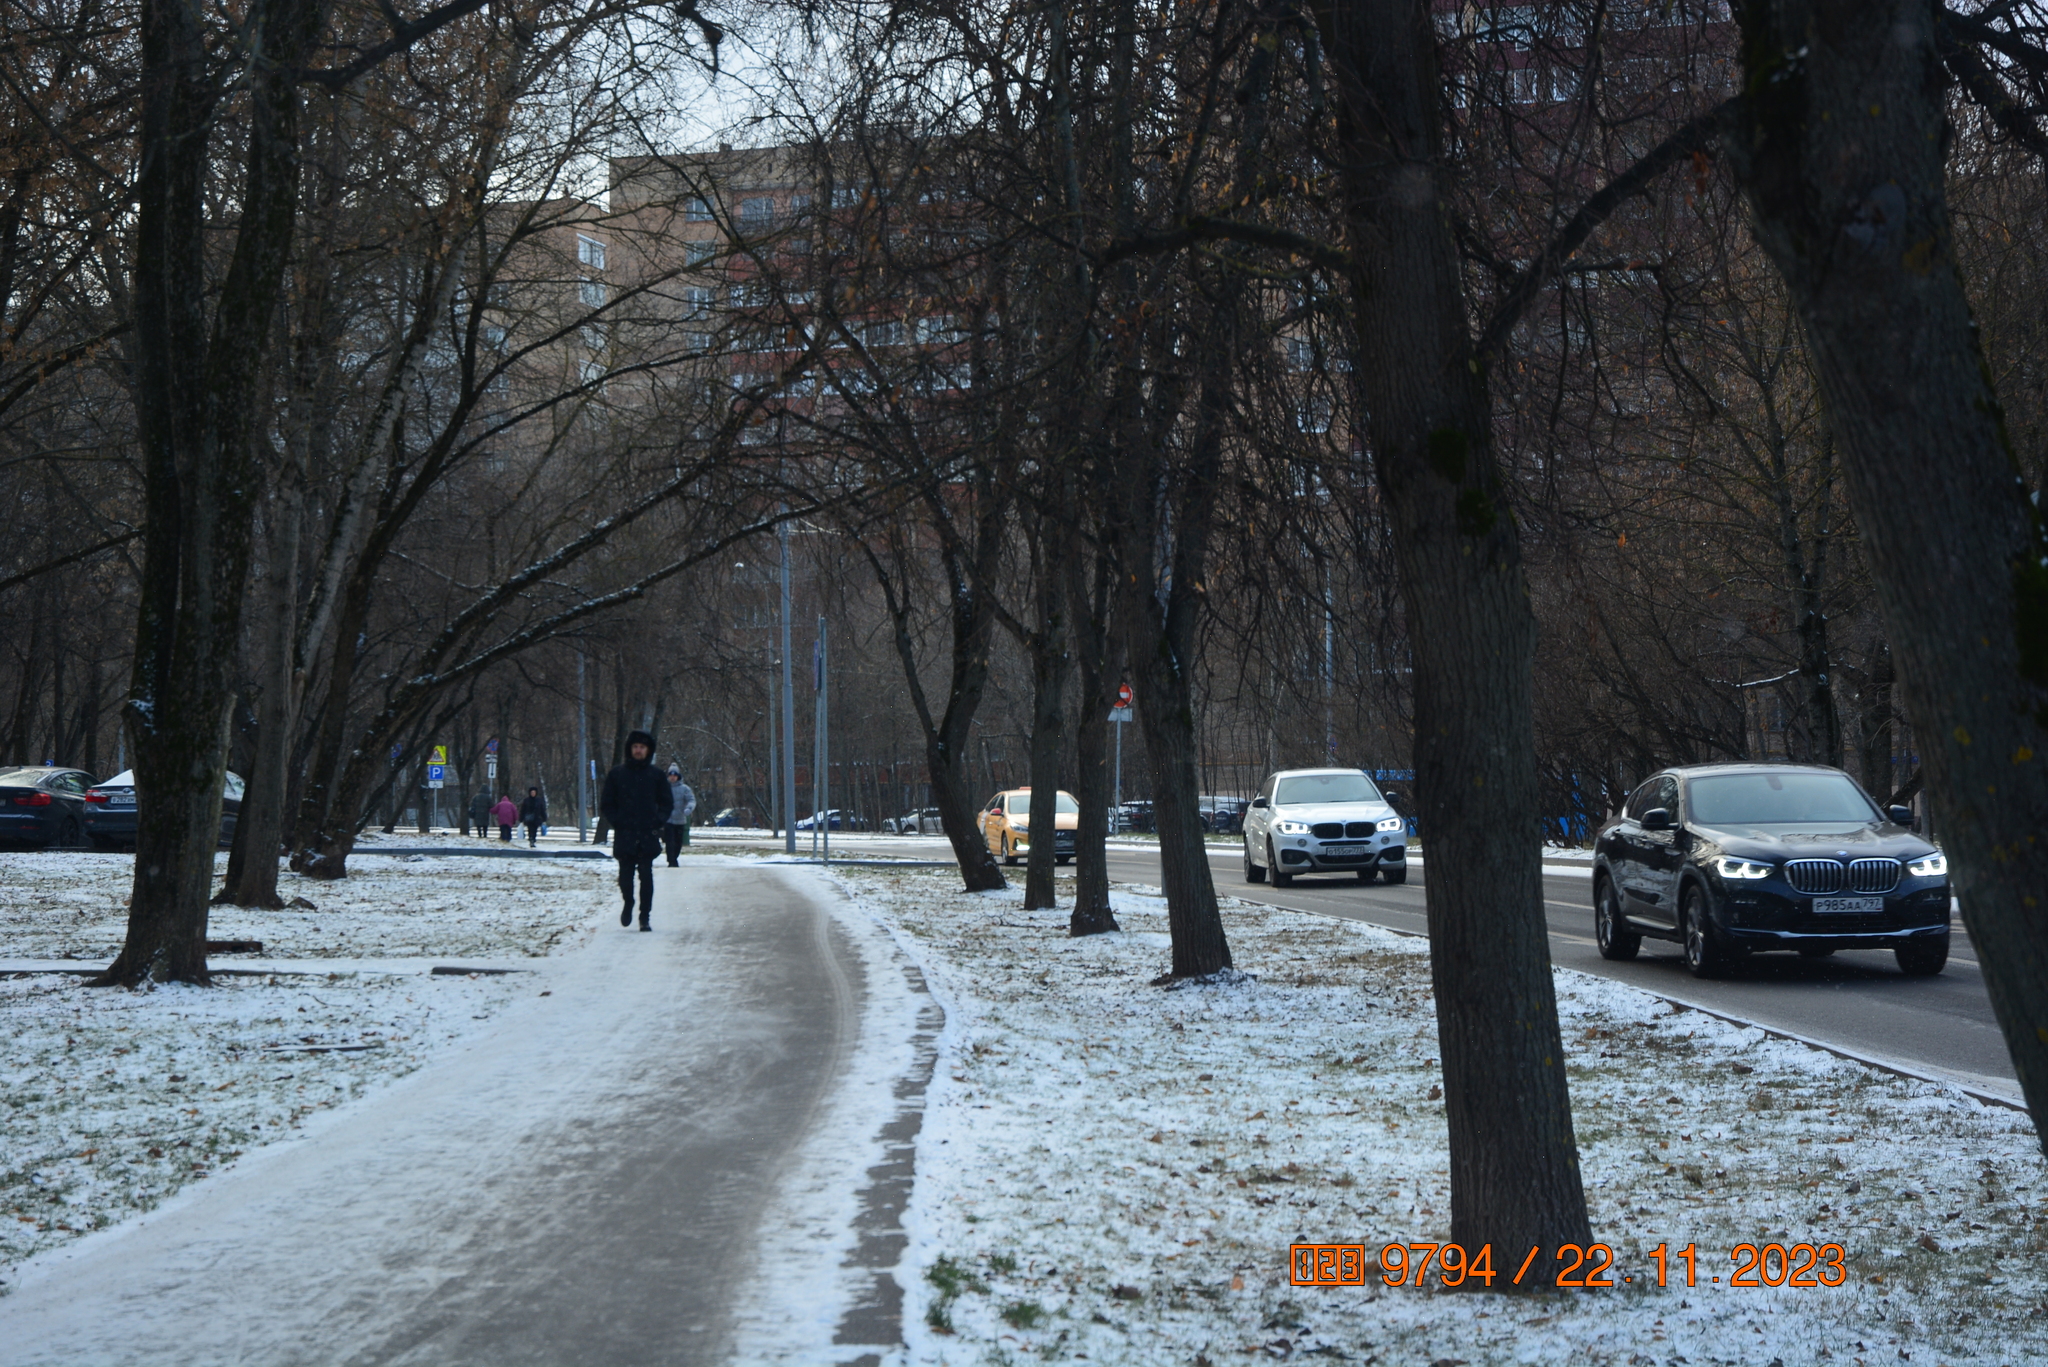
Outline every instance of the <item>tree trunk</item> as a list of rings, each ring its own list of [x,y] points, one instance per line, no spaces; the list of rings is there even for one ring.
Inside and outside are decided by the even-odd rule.
[[[1414,656],[1416,799],[1429,854],[1426,899],[1449,1138],[1452,1196],[1451,1238],[1469,1248],[1548,1249],[1590,1238],[1550,962],[1541,882],[1532,687],[1535,628],[1513,514],[1494,457],[1487,379],[1476,364],[1443,177],[1439,90],[1429,6],[1419,0],[1351,0],[1323,13],[1339,102],[1338,131],[1360,350],[1359,381],[1390,526]]]
[[[1083,565],[1078,544],[1073,546],[1062,567],[1070,598],[1069,619],[1073,624],[1079,673],[1080,715],[1076,732],[1077,802],[1079,809],[1076,849],[1076,895],[1070,918],[1070,934],[1076,937],[1119,930],[1111,904],[1106,852],[1111,780],[1107,751],[1111,724],[1106,718],[1121,682],[1121,668],[1109,649],[1115,636],[1109,625],[1111,578],[1107,559],[1099,546]]]
[[[1132,500],[1125,525],[1136,533],[1126,542],[1122,599],[1127,661],[1133,677],[1136,714],[1151,768],[1155,819],[1172,944],[1170,979],[1205,977],[1232,966],[1201,823],[1192,673],[1208,539],[1221,460],[1227,380],[1220,360],[1236,339],[1224,318],[1234,320],[1236,310],[1219,308],[1210,330],[1210,363],[1203,372],[1192,446],[1178,480],[1177,526],[1164,527],[1153,493],[1163,480],[1163,459],[1147,435],[1133,434],[1136,465],[1146,476],[1131,481]],[[1161,585],[1156,568],[1160,547],[1170,547],[1171,583]]]
[[[284,903],[278,891],[279,853],[283,841],[288,760],[297,715],[294,679],[294,631],[297,621],[297,575],[304,506],[303,488],[289,476],[280,479],[272,499],[269,593],[265,609],[265,673],[259,705],[256,754],[242,800],[225,882],[217,902],[248,907],[281,908]]]
[[[207,205],[215,152],[208,137],[222,96],[198,10],[161,0],[145,0],[140,13],[142,114],[137,191],[135,392],[144,468],[147,545],[140,595],[131,699],[125,709],[137,780],[138,838],[127,937],[121,953],[95,984],[132,984],[146,979],[206,982],[205,938],[233,694],[229,676],[239,643],[254,503],[262,475],[252,434],[276,307],[292,243],[297,197],[297,68],[323,25],[325,10],[309,0],[258,0],[242,39],[256,55],[244,68],[248,129],[236,242],[208,324]]]
[[[2048,1134],[2048,920],[2040,912],[2041,887],[2048,884],[2048,844],[2037,831],[2048,802],[2048,533],[2018,471],[1956,268],[1945,196],[1945,84],[1933,44],[1937,6],[1923,0],[1755,0],[1740,7],[1746,104],[1741,128],[1726,141],[1761,241],[1783,276],[1803,325],[1876,588],[1966,924],[2037,1129]]]
[[[1024,907],[1028,910],[1056,907],[1057,800],[1065,729],[1065,684],[1071,668],[1066,595],[1056,549],[1057,533],[1042,513],[1034,515],[1040,539],[1052,538],[1052,544],[1042,544],[1034,566],[1034,592],[1037,609],[1031,649],[1034,692],[1029,762],[1031,798]]]

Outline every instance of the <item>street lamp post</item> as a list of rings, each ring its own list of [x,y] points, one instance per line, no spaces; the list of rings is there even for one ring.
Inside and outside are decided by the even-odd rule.
[[[785,805],[785,853],[793,855],[796,851],[795,829],[795,788],[793,684],[791,668],[791,592],[788,525],[786,520],[777,525],[780,556],[780,602],[781,620],[783,777],[782,794]]]

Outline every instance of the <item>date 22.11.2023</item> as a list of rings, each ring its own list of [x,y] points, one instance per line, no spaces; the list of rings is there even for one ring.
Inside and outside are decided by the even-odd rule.
[[[1425,1285],[1433,1277],[1443,1286],[1459,1286],[1473,1280],[1491,1288],[1496,1277],[1507,1277],[1506,1263],[1497,1269],[1490,1243],[1471,1253],[1458,1244],[1390,1243],[1382,1247],[1376,1260],[1368,1258],[1366,1244],[1291,1244],[1290,1280],[1293,1285],[1365,1285],[1374,1277],[1389,1287]],[[1730,1251],[1730,1274],[1700,1276],[1696,1244],[1673,1251],[1664,1243],[1647,1252],[1655,1266],[1654,1281],[1660,1287],[1681,1277],[1688,1288],[1706,1282],[1737,1287],[1837,1287],[1846,1283],[1845,1250],[1840,1244],[1742,1244]],[[1567,1244],[1557,1248],[1553,1259],[1540,1259],[1541,1247],[1531,1247],[1507,1281],[1519,1287],[1528,1279],[1562,1288],[1592,1289],[1613,1287],[1637,1281],[1637,1274],[1617,1274],[1611,1247],[1597,1243],[1584,1246]]]

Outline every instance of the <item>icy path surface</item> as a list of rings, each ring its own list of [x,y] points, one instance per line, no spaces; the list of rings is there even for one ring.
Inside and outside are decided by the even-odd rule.
[[[146,1216],[33,1260],[0,1306],[0,1364],[713,1363],[751,1356],[823,1362],[854,1357],[845,1326],[873,1327],[876,1298],[901,1305],[887,1260],[873,1257],[872,1165],[885,1160],[884,1130],[900,1118],[922,988],[885,935],[810,875],[706,860],[659,873],[653,935],[607,927],[586,950],[543,963],[487,1034],[382,1093],[258,1154]],[[802,1287],[800,1305],[764,1298],[763,1286]]]

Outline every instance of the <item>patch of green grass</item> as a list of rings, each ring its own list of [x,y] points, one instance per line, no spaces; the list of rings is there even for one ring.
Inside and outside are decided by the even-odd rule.
[[[1039,1304],[1029,1301],[1018,1301],[1004,1307],[1000,1313],[1002,1318],[1013,1327],[1022,1330],[1033,1329],[1045,1320],[1045,1312]]]
[[[1015,1272],[1017,1268],[1017,1263],[1014,1255],[999,1252],[990,1256],[988,1261],[992,1270],[1001,1274],[1010,1274]]]

